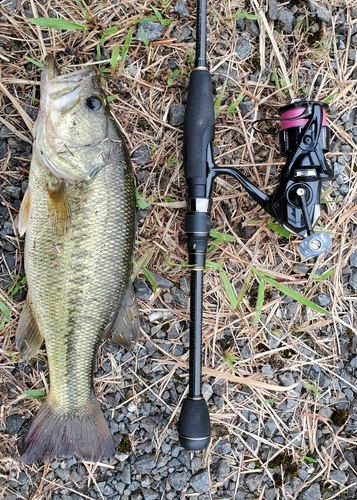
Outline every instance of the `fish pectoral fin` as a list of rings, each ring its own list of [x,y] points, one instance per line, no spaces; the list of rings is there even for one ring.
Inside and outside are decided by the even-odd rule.
[[[67,195],[65,182],[59,181],[56,187],[54,189],[47,185],[48,198],[48,202],[49,218],[51,223],[54,230],[60,234],[64,234],[68,231],[70,223],[70,209]]]
[[[29,222],[30,208],[30,195],[28,187],[24,195],[20,208],[18,216],[15,221],[20,237],[24,235],[27,230]]]
[[[130,280],[127,290],[117,314],[112,327],[113,332],[112,339],[113,342],[126,347],[130,347],[138,341],[140,330],[140,325],[138,308],[132,284]]]
[[[22,310],[16,332],[16,348],[20,353],[24,359],[28,360],[34,356],[39,350],[44,339],[38,328],[37,324],[35,320],[28,300],[26,300]]]

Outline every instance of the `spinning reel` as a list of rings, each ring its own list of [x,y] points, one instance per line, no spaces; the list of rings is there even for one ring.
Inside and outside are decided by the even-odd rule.
[[[221,168],[214,166],[211,171],[215,176],[223,174],[231,175],[238,179],[250,196],[284,227],[292,233],[304,238],[299,247],[301,255],[306,258],[317,256],[327,251],[332,243],[330,234],[322,232],[314,232],[314,228],[320,216],[320,209],[322,182],[333,178],[333,173],[324,155],[329,149],[330,132],[326,122],[326,115],[327,105],[318,102],[301,100],[294,100],[288,105],[280,108],[279,113],[280,128],[279,135],[280,154],[287,158],[280,175],[280,181],[273,195],[267,196],[255,186],[237,169],[228,167]]]

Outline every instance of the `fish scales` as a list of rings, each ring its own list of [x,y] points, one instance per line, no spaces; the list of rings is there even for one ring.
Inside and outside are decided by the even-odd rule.
[[[46,400],[34,421],[26,439],[23,460],[28,463],[75,454],[81,458],[97,460],[114,453],[113,441],[92,389],[93,367],[100,337],[124,310],[130,280],[135,221],[135,197],[132,168],[120,132],[109,113],[96,76],[93,72],[77,72],[58,78],[52,58],[47,58],[42,82],[41,111],[36,125],[34,152],[30,170],[29,185],[20,224],[26,232],[25,249],[25,267],[28,284],[28,299],[17,332],[17,346],[26,358],[32,356],[44,337],[48,358],[50,377],[50,390]],[[131,321],[127,332],[119,332],[127,344],[137,337],[137,320],[128,314]]]

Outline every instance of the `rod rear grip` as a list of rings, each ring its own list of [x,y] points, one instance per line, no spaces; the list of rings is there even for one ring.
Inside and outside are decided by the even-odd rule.
[[[213,100],[212,93],[212,79],[209,70],[199,68],[191,72],[188,99],[186,105],[184,121],[184,142],[183,146],[184,166],[185,175],[188,188],[197,186],[198,190],[194,190],[188,197],[201,196],[205,196],[205,191],[207,175],[207,149],[210,142],[214,139],[215,127],[215,121]]]
[[[204,398],[202,396],[198,397],[188,397],[184,400],[178,424],[178,431],[180,443],[186,450],[202,450],[207,448],[210,442],[211,438],[210,419],[207,404]]]

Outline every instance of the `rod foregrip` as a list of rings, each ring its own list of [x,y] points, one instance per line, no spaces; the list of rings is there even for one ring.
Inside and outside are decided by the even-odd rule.
[[[189,90],[185,113],[184,124],[184,142],[183,146],[184,166],[184,170],[190,198],[205,197],[207,177],[207,154],[208,146],[214,138],[215,121],[213,100],[212,95],[212,80],[210,72],[204,68],[197,68],[191,72]]]

